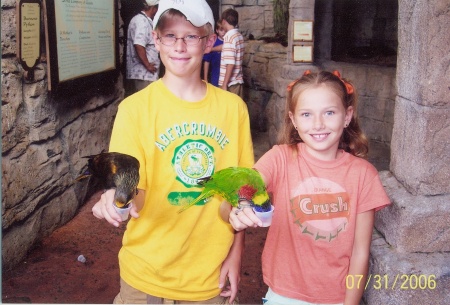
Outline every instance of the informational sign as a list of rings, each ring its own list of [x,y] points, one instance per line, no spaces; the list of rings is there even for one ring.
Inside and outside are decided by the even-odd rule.
[[[47,56],[49,60],[48,73],[51,80],[49,84],[49,91],[63,91],[65,95],[75,94],[86,89],[86,87],[108,83],[119,74],[118,43],[118,0],[43,0],[45,8],[46,18]]]
[[[30,71],[36,66],[39,61],[40,55],[40,43],[41,35],[40,37],[41,19],[41,5],[38,0],[21,0],[18,7],[19,11],[19,27],[18,25],[19,33],[20,49],[18,53],[20,62],[25,70]]]
[[[114,6],[111,1],[105,0],[55,0],[56,41],[57,47],[59,81],[63,81],[115,68],[114,38]]]
[[[293,61],[296,62],[313,62],[313,46],[307,45],[296,45],[294,46],[293,47]]]
[[[296,20],[295,22],[294,20],[293,35],[293,40],[296,41],[313,41],[313,21],[307,20]]]

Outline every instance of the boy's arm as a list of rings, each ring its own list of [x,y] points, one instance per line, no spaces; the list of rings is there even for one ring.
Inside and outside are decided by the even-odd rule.
[[[238,291],[238,285],[240,281],[240,273],[242,257],[245,243],[245,231],[235,232],[234,240],[226,259],[224,261],[221,268],[219,280],[219,287],[223,288],[226,282],[227,278],[230,284],[230,288],[223,289],[221,295],[226,297],[230,297],[230,303],[232,303],[236,296]],[[239,120],[239,153],[240,157],[238,162],[238,166],[247,167],[252,167],[254,164],[254,158],[253,147],[251,137],[249,117],[247,108],[245,103],[241,99],[240,107],[238,112]],[[232,207],[228,202],[224,201],[220,207],[220,215],[225,222],[228,222],[228,216]]]
[[[233,64],[227,64],[226,66],[226,70],[224,80],[221,88],[225,90],[227,90],[228,86],[228,84],[230,80],[234,66]]]
[[[347,287],[345,298],[344,305],[357,305],[359,304],[364,291],[367,278],[369,257],[370,253],[370,248],[372,236],[374,219],[374,210],[370,210],[357,215],[355,233],[355,237],[352,254],[350,261],[349,271],[347,276],[353,277],[358,285],[354,285],[353,289],[348,289]]]
[[[219,288],[223,289],[220,295],[224,297],[230,297],[230,305],[234,300],[238,291],[238,285],[240,281],[240,275],[242,256],[244,250],[245,234],[245,230],[240,232],[236,232],[235,235],[234,240],[227,257],[224,261],[222,265],[219,280]],[[226,287],[227,283],[227,278],[229,283],[229,287]]]
[[[99,219],[104,219],[115,227],[119,227],[119,226],[122,221],[121,217],[115,210],[113,206],[114,202],[115,189],[110,189],[102,194],[98,202],[92,207],[92,211],[94,216]],[[130,215],[135,218],[139,217],[138,213],[142,208],[144,204],[145,195],[145,191],[140,188],[138,193],[133,200],[133,204],[130,210]]]

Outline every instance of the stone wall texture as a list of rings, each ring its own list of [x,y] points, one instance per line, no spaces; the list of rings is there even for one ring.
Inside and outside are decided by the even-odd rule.
[[[6,270],[20,262],[35,243],[72,219],[85,199],[86,183],[74,183],[74,178],[80,173],[86,162],[83,156],[95,154],[107,149],[114,116],[118,105],[124,94],[122,79],[118,78],[114,88],[106,96],[92,92],[87,100],[75,104],[71,96],[71,103],[61,99],[57,101],[53,100],[48,92],[47,64],[44,56],[36,68],[34,78],[29,81],[25,79],[25,72],[17,60],[16,21],[16,1],[2,1],[1,20],[2,72],[2,246],[2,265]]]
[[[245,98],[250,110],[252,126],[269,130],[271,144],[275,144],[278,132],[281,128],[283,120],[287,85],[293,80],[301,76],[306,69],[314,70],[323,69],[331,71],[339,70],[342,76],[352,81],[359,95],[359,113],[363,130],[371,141],[375,141],[387,146],[391,143],[396,92],[395,81],[396,68],[371,65],[363,65],[330,61],[325,61],[320,64],[298,64],[290,63],[288,48],[284,47],[277,43],[266,43],[259,41],[247,41],[243,65],[244,69],[245,84],[249,87]]]
[[[222,0],[221,2],[223,11],[229,8],[235,9],[239,14],[239,22],[238,27],[244,37],[248,38],[251,33],[256,39],[257,39],[263,36],[274,36],[273,9],[272,0]]]
[[[449,139],[450,127],[450,36],[445,29],[450,25],[449,1],[432,1],[433,5],[424,0],[414,1],[400,1],[402,8],[399,12],[399,54],[405,56],[399,56],[397,71],[402,77],[398,79],[398,94],[395,115],[396,124],[393,130],[392,158],[391,169],[395,175],[411,193],[422,195],[436,195],[450,192],[450,166],[448,161],[450,157],[450,143]],[[404,159],[405,154],[410,157]]]
[[[278,44],[247,40],[244,60],[245,98],[250,112],[252,129],[268,131],[270,144],[274,144],[283,121],[287,85],[308,69],[340,70],[342,76],[354,82],[359,94],[359,112],[363,128],[370,140],[391,147],[390,171],[381,172],[380,177],[393,204],[377,213],[376,226],[371,251],[370,274],[387,275],[391,281],[398,276],[413,275],[432,284],[434,279],[437,286],[415,289],[377,289],[371,284],[363,295],[367,304],[447,304],[450,287],[449,227],[450,221],[449,184],[449,121],[450,37],[447,30],[450,25],[450,5],[448,0],[399,0],[398,55],[397,68],[330,61],[331,22],[324,22],[316,43],[318,60],[313,63],[292,63],[292,41],[286,48]],[[80,172],[87,161],[81,157],[107,149],[112,125],[118,105],[124,96],[123,82],[120,75],[109,94],[88,93],[90,98],[82,102],[54,101],[48,93],[47,65],[44,55],[31,81],[26,80],[24,71],[16,59],[16,0],[3,0],[1,11],[2,83],[2,264],[5,269],[11,268],[22,260],[35,243],[69,221],[77,212],[89,192],[85,183],[74,183],[74,179]],[[240,14],[239,28],[247,39],[251,33],[255,38],[274,35],[272,0],[222,0],[222,11],[230,7],[235,8]],[[314,20],[316,4],[321,4],[320,12],[332,19],[332,6],[328,0],[298,0],[290,2],[290,32],[293,20]]]
[[[438,1],[414,0],[412,1],[399,1],[398,40],[399,45],[396,76],[397,92],[392,139],[390,172],[384,172],[380,176],[393,204],[376,214],[376,227],[384,238],[380,238],[372,245],[370,274],[386,274],[390,279],[387,289],[376,290],[372,285],[364,296],[370,304],[447,304],[450,293],[450,186],[448,182],[450,177],[449,151],[450,111],[450,39],[447,29],[450,25],[450,3],[446,0]],[[396,278],[400,279],[404,287],[394,286]]]

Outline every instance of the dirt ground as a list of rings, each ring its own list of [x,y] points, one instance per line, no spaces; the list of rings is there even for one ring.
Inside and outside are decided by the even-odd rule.
[[[82,207],[76,217],[66,225],[58,229],[36,246],[22,263],[13,270],[2,274],[2,303],[77,303],[104,304],[111,303],[119,288],[119,276],[117,254],[120,248],[122,235],[125,227],[116,228],[92,216],[91,209],[100,194],[98,193]],[[241,304],[261,304],[261,298],[265,295],[267,288],[262,279],[261,264],[261,255],[267,231],[267,227],[246,230],[246,247],[241,274],[241,281],[238,295]],[[389,165],[389,150],[376,146],[372,146],[370,161],[380,170],[386,170]],[[269,148],[266,133],[257,133],[253,136],[256,161]],[[77,261],[78,255],[84,255],[87,259],[84,264]]]
[[[97,193],[82,207],[76,217],[64,226],[58,229],[32,249],[24,261],[11,271],[2,273],[2,303],[70,303],[107,304],[112,302],[119,289],[119,275],[117,255],[121,245],[121,240],[125,225],[117,229],[103,221],[96,219],[92,214],[91,209],[101,193]],[[267,288],[262,280],[261,265],[260,259],[265,239],[267,228],[248,229],[246,233],[246,246],[241,275],[241,281],[238,295],[241,304],[261,304],[261,299],[265,294]],[[268,149],[264,141],[265,135],[254,138],[256,160]],[[77,261],[78,255],[83,255],[86,259],[85,264]]]
[[[126,225],[116,228],[92,216],[91,209],[100,194],[98,193],[80,209],[79,214],[66,225],[57,230],[33,249],[24,261],[12,271],[3,273],[2,284],[2,303],[75,303],[104,304],[111,303],[119,288],[119,274],[117,256],[121,243],[121,238]],[[242,268],[241,283],[238,295],[242,304],[254,304],[259,303],[267,288],[262,281],[260,258],[267,228],[258,229],[249,229],[246,233],[246,249]],[[82,263],[76,260],[80,254],[86,257],[86,262]]]

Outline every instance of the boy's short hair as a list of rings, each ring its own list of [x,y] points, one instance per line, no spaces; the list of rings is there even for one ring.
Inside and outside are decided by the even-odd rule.
[[[218,19],[220,20],[217,20],[215,26],[215,30],[218,31],[221,29],[222,29],[222,23],[221,25],[222,19]]]
[[[157,28],[160,17],[167,11],[171,9],[177,10],[183,14],[189,22],[190,22],[196,27],[201,27],[209,23],[214,31],[214,19],[212,11],[210,7],[205,0],[160,0],[158,10],[153,20],[155,30]]]
[[[226,10],[222,13],[221,19],[222,19],[226,21],[235,28],[238,24],[239,16],[237,11],[231,8]]]

